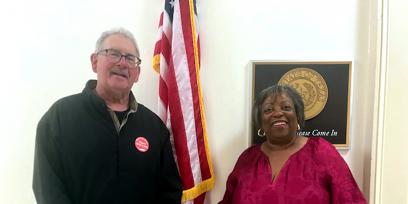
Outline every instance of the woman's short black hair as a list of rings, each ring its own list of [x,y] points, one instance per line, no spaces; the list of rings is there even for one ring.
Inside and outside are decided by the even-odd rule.
[[[302,98],[298,92],[293,88],[291,86],[278,84],[266,88],[261,91],[257,96],[254,103],[252,113],[253,117],[253,121],[256,128],[257,129],[261,128],[262,106],[263,102],[270,96],[274,97],[283,93],[290,97],[293,102],[295,107],[295,111],[300,128],[303,129],[304,127],[305,122],[304,109],[304,104]]]

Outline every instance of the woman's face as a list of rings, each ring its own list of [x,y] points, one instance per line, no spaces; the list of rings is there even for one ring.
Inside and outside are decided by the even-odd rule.
[[[276,95],[267,97],[263,103],[261,107],[261,120],[262,128],[266,134],[268,138],[277,138],[291,137],[296,136],[297,127],[298,123],[294,104],[290,97],[284,93]]]

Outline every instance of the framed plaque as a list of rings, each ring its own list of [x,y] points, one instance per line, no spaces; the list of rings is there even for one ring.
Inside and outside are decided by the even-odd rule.
[[[264,89],[275,84],[284,84],[289,85],[296,89],[302,97],[305,107],[305,127],[298,134],[308,137],[322,137],[340,149],[344,149],[349,147],[349,131],[351,72],[352,62],[348,61],[296,62],[276,62],[254,61],[252,64],[252,105],[257,94]],[[262,143],[265,139],[258,136],[253,124],[251,124],[251,144]]]

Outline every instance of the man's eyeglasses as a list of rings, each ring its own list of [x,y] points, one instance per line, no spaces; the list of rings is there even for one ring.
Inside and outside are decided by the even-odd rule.
[[[141,63],[141,59],[131,54],[122,54],[119,50],[113,49],[104,49],[99,51],[98,50],[97,54],[102,54],[104,55],[110,60],[114,63],[119,63],[123,56],[124,57],[127,64],[131,67],[138,67]]]

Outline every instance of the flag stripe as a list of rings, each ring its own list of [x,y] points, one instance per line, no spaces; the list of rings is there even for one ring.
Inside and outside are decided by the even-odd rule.
[[[196,9],[194,3],[193,5],[190,0],[190,5],[184,4],[182,5],[189,8],[184,8],[191,10],[188,12],[189,16],[188,16],[191,23],[190,25],[182,28],[189,28],[192,32],[187,35],[193,39],[190,40],[194,43],[191,44],[193,50],[194,56],[194,62],[193,60],[194,65],[189,66],[190,68],[190,77],[192,78],[191,82],[194,90],[199,90],[196,92],[191,92],[193,93],[195,113],[195,124],[197,124],[196,131],[200,136],[196,137],[198,145],[198,150],[200,155],[199,160],[201,169],[202,177],[207,178],[211,176],[209,171],[205,171],[209,168],[207,160],[207,155],[205,150],[205,146],[203,138],[204,131],[202,125],[202,112],[201,108],[202,100],[199,99],[199,95],[202,89],[198,85],[199,79],[198,81],[199,71],[199,51],[198,30],[195,25],[196,20],[196,15],[189,15],[195,13]],[[191,39],[184,39],[187,41]]]
[[[190,78],[191,66],[189,66],[191,62],[195,63],[191,59],[187,54],[189,52],[187,49],[191,43],[186,43],[185,44],[186,40],[182,41],[173,42],[179,50],[175,50],[173,53],[174,61],[180,62],[179,67],[185,67],[190,68],[190,70],[186,69],[177,69],[176,74],[178,83],[183,87],[179,87],[179,93],[182,93],[182,98],[181,100],[183,104],[182,109],[183,109],[184,123],[186,126],[186,134],[190,137],[187,137],[188,142],[188,146],[190,158],[190,164],[194,180],[194,183],[199,183],[201,180],[201,176],[199,162],[196,162],[197,159],[198,161],[197,142],[192,136],[196,135],[195,128],[194,112],[195,108],[193,102],[192,95],[191,78]],[[179,25],[179,23],[185,21],[185,15],[181,15],[187,12],[182,12],[183,8],[182,6],[184,1],[180,1],[182,2],[177,2],[174,8],[173,25],[175,29],[173,29],[174,39],[181,39],[186,36],[185,27],[187,27],[183,25]]]
[[[160,16],[157,41],[155,46],[153,64],[154,69],[160,74],[159,87],[159,115],[166,124],[170,131],[172,145],[182,181],[183,187],[183,201],[194,200],[194,203],[203,203],[205,196],[205,192],[211,189],[214,184],[214,177],[208,145],[203,102],[200,84],[199,74],[200,64],[200,47],[198,29],[196,25],[197,17],[195,4],[195,0],[165,0],[165,9]]]
[[[184,121],[181,109],[180,98],[178,91],[174,91],[169,99],[169,109],[170,113],[171,127],[173,134],[178,136],[174,138],[174,143],[176,151],[176,155],[178,156],[177,164],[178,162],[180,174],[184,177],[182,180],[183,186],[191,188],[194,184],[193,176],[191,172],[190,161],[187,145],[187,140],[186,133],[183,121]],[[168,85],[170,83],[169,90],[178,90],[175,76],[174,69],[170,68],[169,72]],[[178,155],[180,155],[184,155],[182,157]]]
[[[181,12],[181,19],[183,35],[185,44],[185,55],[183,55],[187,58],[188,68],[188,72],[189,76],[182,79],[186,80],[185,82],[189,82],[190,88],[192,90],[197,90],[196,83],[196,76],[195,70],[196,66],[195,62],[194,45],[194,41],[192,37],[192,27],[190,23],[191,18],[189,10],[190,9],[188,1],[179,1],[180,5],[180,10],[185,12]],[[197,141],[195,138],[191,138],[191,145],[189,145],[191,158],[191,164],[195,183],[199,183],[202,179],[201,174],[201,166],[199,150],[200,146],[197,145]],[[193,123],[195,127],[190,131],[194,135],[201,135],[203,132],[196,131],[198,126],[199,130],[201,127],[201,121],[197,121],[197,111],[199,110],[197,98],[196,91],[186,91],[185,93],[189,95],[189,101],[192,103],[188,106],[193,109],[191,113],[187,113],[193,118],[189,118],[186,122]],[[186,81],[189,77],[190,81]]]
[[[162,89],[159,90],[160,96],[161,101],[167,101],[167,105],[169,106],[169,110],[166,109],[162,111],[167,115],[167,111],[171,112],[169,115],[181,117],[181,109],[179,91],[173,91],[169,100],[168,95],[168,90],[174,90],[178,90],[177,84],[177,80],[175,76],[173,62],[172,52],[169,40],[172,40],[172,34],[168,31],[170,27],[163,25],[163,32],[161,43],[162,48],[168,48],[161,50],[163,58],[161,58],[160,62],[166,61],[167,66],[160,66],[161,78],[161,82],[165,82],[164,78],[168,80],[168,83],[162,83],[167,85],[159,85]],[[181,136],[173,139],[174,143],[174,147],[176,155],[187,155],[182,157],[177,157],[177,163],[179,167],[180,174],[184,176],[183,182],[183,186],[194,186],[193,177],[189,168],[189,159],[187,145],[187,140],[186,140],[184,123],[180,123],[179,121],[183,121],[176,117],[170,117],[170,128],[173,134],[179,135]],[[163,21],[168,21],[167,15],[165,13]],[[161,116],[161,118],[166,122],[165,117]],[[168,73],[164,76],[163,73]]]

